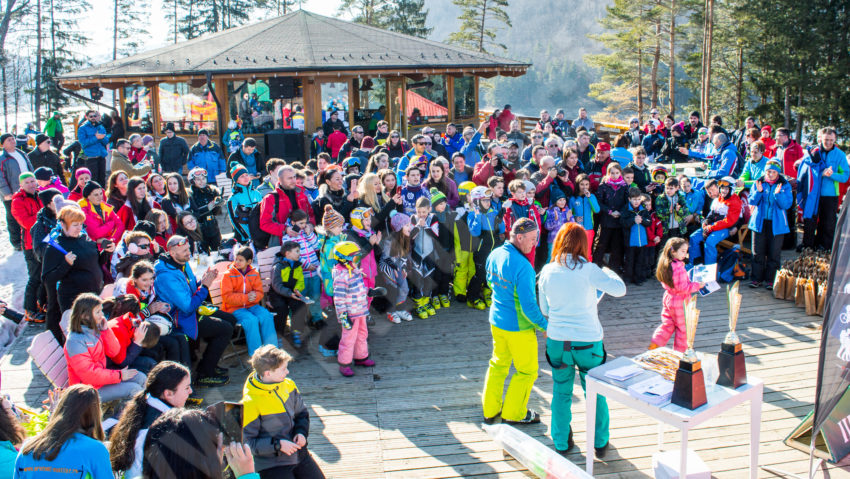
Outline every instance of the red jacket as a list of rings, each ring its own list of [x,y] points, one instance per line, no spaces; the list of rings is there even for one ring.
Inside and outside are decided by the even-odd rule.
[[[71,191],[68,197],[68,201],[79,202],[79,200],[83,199],[82,192],[83,185],[79,184]]]
[[[331,157],[336,161],[340,149],[343,145],[348,139],[346,135],[340,131],[335,131],[328,136],[327,144],[327,148],[329,149]]]
[[[734,227],[737,223],[741,215],[742,209],[742,203],[740,197],[735,194],[731,194],[729,198],[725,200],[721,198],[717,198],[712,204],[712,211],[715,211],[715,201],[718,206],[726,210],[725,217],[722,219],[712,224],[708,227],[708,233]]]
[[[120,347],[119,343],[112,330],[108,329],[98,333],[84,326],[81,333],[70,332],[64,347],[65,358],[68,365],[69,385],[83,383],[99,389],[103,386],[121,382],[121,371],[106,369],[106,356],[116,355]]]
[[[498,118],[498,125],[503,131],[509,132],[511,123],[516,117],[511,111],[510,109],[506,109],[501,112]]]
[[[487,182],[490,177],[495,176],[495,171],[490,162],[489,158],[486,154],[475,166],[472,177],[472,181],[481,186],[487,186]],[[503,175],[506,186],[516,177],[513,171],[505,171],[503,168]]]
[[[103,238],[109,238],[113,243],[118,244],[125,230],[124,224],[114,211],[112,206],[105,202],[101,203],[102,216],[97,213],[92,205],[85,199],[81,199],[78,203],[86,216],[85,225],[88,236],[95,242]]]
[[[535,221],[539,231],[542,231],[542,227],[541,216],[536,204],[535,204],[527,199],[520,203],[515,200],[511,199],[511,206],[505,208],[504,218],[505,228],[505,232],[510,232],[514,221],[520,219],[512,205],[515,204],[528,207],[528,214],[522,217],[527,217]]]
[[[663,225],[654,212],[651,215],[651,222],[650,226],[646,228],[647,234],[647,238],[648,244],[645,246],[649,248],[654,248],[660,244],[660,241],[657,245],[654,241],[655,237],[662,238],[663,236]]]
[[[279,185],[274,192],[265,196],[261,202],[260,211],[260,228],[267,233],[279,237],[285,235],[286,222],[293,209],[288,196]],[[296,206],[308,214],[310,222],[315,225],[316,223],[313,212],[309,200],[301,188],[295,187]],[[275,218],[274,213],[275,201],[279,202],[277,215]]]
[[[24,249],[29,250],[33,249],[32,238],[30,232],[30,228],[35,224],[38,211],[43,207],[37,195],[29,195],[21,189],[12,196],[11,212],[16,221],[20,224],[22,231],[24,245]]]
[[[797,169],[794,164],[799,160],[802,159],[804,155],[803,150],[800,144],[794,140],[790,138],[788,146],[782,150],[781,158],[778,158],[782,163],[784,174],[792,178],[796,178],[797,174]]]
[[[132,313],[127,313],[120,317],[108,320],[108,327],[114,335],[118,343],[119,347],[113,351],[107,351],[106,355],[115,363],[119,364],[123,363],[126,357],[128,347],[132,344],[135,331],[134,320],[136,319]]]

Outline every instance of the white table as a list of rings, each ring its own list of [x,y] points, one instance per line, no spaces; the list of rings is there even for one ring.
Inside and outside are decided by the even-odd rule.
[[[687,447],[689,430],[745,401],[751,401],[750,428],[750,479],[756,479],[758,468],[758,458],[760,435],[760,421],[763,392],[763,381],[748,374],[748,383],[737,390],[715,385],[706,387],[707,404],[693,410],[686,409],[671,403],[663,407],[654,406],[631,396],[626,389],[607,383],[588,374],[586,378],[586,419],[587,423],[586,444],[586,472],[592,476],[595,456],[593,447],[595,436],[596,402],[597,395],[601,395],[645,414],[659,421],[658,432],[659,450],[663,445],[663,424],[669,424],[681,431],[680,461],[679,472],[684,476],[683,471],[687,471]],[[624,365],[623,361],[632,361],[627,358],[618,358],[613,361]],[[599,367],[607,369],[615,365],[610,363]]]

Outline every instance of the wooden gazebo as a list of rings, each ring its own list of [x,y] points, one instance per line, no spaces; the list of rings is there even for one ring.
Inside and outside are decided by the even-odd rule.
[[[212,135],[221,139],[231,120],[239,121],[246,136],[255,136],[263,146],[263,136],[300,126],[300,120],[290,121],[286,105],[303,107],[304,129],[300,138],[304,145],[332,111],[338,111],[349,126],[359,124],[371,131],[380,117],[405,136],[429,125],[442,130],[448,122],[477,122],[479,77],[524,75],[529,64],[298,10],[289,14],[62,75],[58,83],[67,90],[117,89],[121,114],[128,132],[148,133],[160,138],[166,122],[175,123],[177,134],[191,139],[202,128],[209,129]]]

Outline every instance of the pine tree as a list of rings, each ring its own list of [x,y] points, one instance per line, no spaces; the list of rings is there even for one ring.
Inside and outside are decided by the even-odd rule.
[[[342,0],[338,10],[338,15],[347,15],[351,17],[354,22],[368,25],[376,27],[382,27],[387,22],[390,10],[389,0]]]
[[[43,90],[49,110],[55,111],[69,103],[68,97],[59,90],[56,78],[61,74],[81,68],[87,63],[78,52],[84,51],[90,40],[86,32],[78,28],[78,23],[83,13],[90,10],[91,6],[87,0],[42,0],[45,11],[44,25],[45,35],[42,71]]]
[[[429,10],[424,7],[425,0],[391,0],[389,7],[389,12],[384,27],[388,30],[395,32],[414,36],[426,39],[433,29],[426,26],[426,22]]]
[[[146,18],[149,16],[150,4],[148,0],[112,0],[113,8],[113,59],[134,54],[149,36],[149,32],[145,28],[147,24]]]
[[[450,34],[447,41],[483,53],[490,53],[495,47],[505,52],[508,48],[503,44],[497,41],[497,34],[500,28],[511,27],[511,22],[506,10],[508,6],[508,0],[452,0],[453,4],[461,8],[462,12],[459,18],[461,22],[460,31]]]
[[[300,0],[265,0],[265,6],[269,12],[273,16],[280,16],[285,15],[292,12],[295,8],[295,4],[300,4]]]

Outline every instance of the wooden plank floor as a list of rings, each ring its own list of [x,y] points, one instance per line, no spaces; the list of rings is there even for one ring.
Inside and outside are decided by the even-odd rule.
[[[370,369],[358,369],[355,378],[341,378],[334,361],[320,357],[313,341],[289,368],[312,412],[310,448],[329,477],[348,478],[528,477],[521,465],[504,455],[481,429],[480,393],[491,349],[487,314],[456,305],[432,319],[394,325],[380,318],[370,332],[370,350],[378,366]],[[764,379],[765,391],[761,431],[760,465],[795,474],[805,474],[808,456],[780,442],[812,408],[821,318],[808,316],[791,302],[775,300],[768,290],[743,288],[744,299],[738,329],[747,357],[748,373]],[[605,298],[600,306],[607,351],[614,356],[638,354],[644,350],[659,319],[661,289],[655,281],[631,288],[626,298]],[[651,455],[656,451],[657,426],[646,417],[611,402],[611,448],[605,461],[595,464],[596,477],[609,478],[652,477]],[[697,451],[717,478],[739,478],[747,476],[749,435],[748,406],[738,407],[691,432],[689,446]],[[37,405],[46,395],[48,384],[30,361],[25,350],[38,327],[30,327],[2,359],[2,389],[16,400]],[[696,342],[696,350],[715,355],[728,328],[725,296],[720,292],[698,301],[702,311]],[[530,400],[530,407],[541,413],[543,423],[523,429],[551,447],[548,431],[552,388],[551,371],[545,360],[540,341],[540,374]],[[579,387],[574,391],[573,424],[578,450],[568,457],[583,468],[585,423],[583,398]],[[208,402],[239,399],[245,374],[232,370],[233,382],[224,388],[202,390]],[[665,433],[665,446],[678,448],[678,434],[671,429]],[[828,466],[830,477],[850,477],[849,470]],[[776,477],[762,469],[758,477]]]

